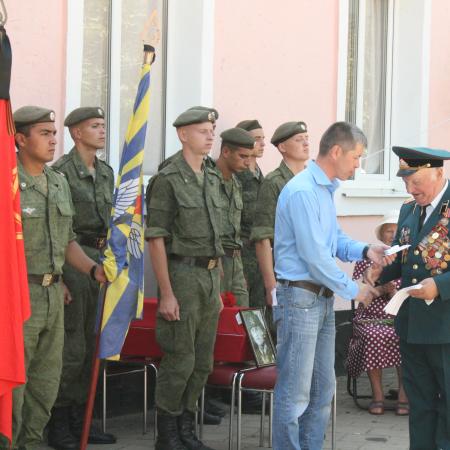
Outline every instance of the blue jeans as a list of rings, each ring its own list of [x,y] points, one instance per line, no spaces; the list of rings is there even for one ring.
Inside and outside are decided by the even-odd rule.
[[[331,410],[331,403],[335,388],[334,362],[335,358],[335,322],[333,306],[334,299],[317,295],[307,290],[278,284],[277,289],[277,306],[273,307],[273,317],[277,332],[277,362],[278,376],[274,396],[273,450],[318,450],[322,448]]]

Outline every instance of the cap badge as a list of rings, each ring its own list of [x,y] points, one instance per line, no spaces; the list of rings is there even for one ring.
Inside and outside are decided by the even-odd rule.
[[[103,110],[100,108],[98,108],[98,114],[103,117]]]
[[[304,130],[306,129],[305,125],[302,123],[301,122],[300,127],[303,131]]]
[[[52,110],[49,115],[51,121],[54,121],[55,119],[55,114]]]
[[[208,120],[212,122],[215,121],[216,117],[215,118],[215,113],[212,111],[208,113]]]

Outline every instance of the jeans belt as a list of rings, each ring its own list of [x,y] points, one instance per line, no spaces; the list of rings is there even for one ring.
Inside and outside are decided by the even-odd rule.
[[[82,245],[97,249],[101,249],[105,247],[106,245],[107,240],[106,236],[98,236],[80,235],[77,240],[80,245]]]
[[[327,298],[334,296],[334,292],[325,286],[321,286],[311,282],[302,280],[296,281],[282,280],[278,280],[278,282],[284,285],[300,288],[310,291],[320,296],[323,296]]]
[[[224,252],[227,257],[229,257],[233,258],[241,256],[241,250],[239,249],[224,248]]]
[[[201,257],[190,257],[171,254],[168,259],[183,263],[192,266],[194,266],[206,269],[211,270],[218,266],[219,258]]]
[[[28,282],[34,284],[38,284],[44,287],[47,287],[53,284],[58,282],[60,279],[60,275],[49,273],[45,273],[47,274],[40,275],[28,274]]]

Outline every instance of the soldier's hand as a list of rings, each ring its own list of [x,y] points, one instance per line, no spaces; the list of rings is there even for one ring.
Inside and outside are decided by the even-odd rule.
[[[170,321],[180,320],[179,307],[178,301],[175,296],[172,294],[170,295],[161,296],[160,300],[159,305],[158,311],[165,320]]]
[[[219,294],[219,300],[220,304],[219,313],[224,309],[224,305],[221,297]]]
[[[390,247],[384,244],[375,244],[369,246],[369,250],[367,252],[367,257],[372,261],[377,264],[381,265],[383,267],[392,264],[396,257],[396,254],[391,255],[387,256],[384,255],[385,250],[389,249]]]
[[[104,283],[108,281],[102,264],[97,264],[94,275],[97,281],[101,283]]]
[[[354,300],[358,302],[363,304],[364,308],[367,308],[370,304],[374,298],[378,297],[380,293],[377,289],[369,285],[365,285],[362,289],[361,288]]]
[[[64,303],[65,305],[69,305],[72,301],[73,300],[71,296],[71,294],[67,286],[62,282],[63,295]]]
[[[439,292],[437,286],[433,278],[426,278],[419,283],[423,286],[418,289],[409,289],[408,294],[413,297],[425,300],[430,300],[434,299],[439,296]]]

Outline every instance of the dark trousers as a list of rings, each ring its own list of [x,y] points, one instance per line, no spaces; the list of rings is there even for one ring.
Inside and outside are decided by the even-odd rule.
[[[402,357],[403,379],[404,387],[410,402],[409,428],[410,436],[410,450],[450,450],[450,344],[410,344],[401,339],[400,348]]]

